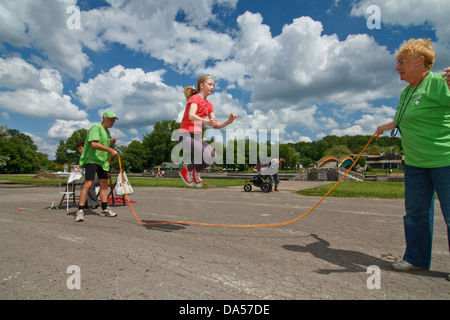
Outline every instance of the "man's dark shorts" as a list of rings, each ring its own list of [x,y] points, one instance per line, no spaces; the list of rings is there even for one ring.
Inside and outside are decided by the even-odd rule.
[[[99,180],[106,179],[108,179],[109,174],[108,171],[102,170],[104,169],[100,166],[96,164],[92,163],[88,163],[85,167],[85,180],[92,181],[93,181],[95,177],[95,174],[96,172],[99,179]]]

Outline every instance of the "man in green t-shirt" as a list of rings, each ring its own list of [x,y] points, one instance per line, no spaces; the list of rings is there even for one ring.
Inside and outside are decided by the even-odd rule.
[[[109,160],[110,156],[117,156],[118,152],[111,148],[114,146],[117,139],[111,139],[109,130],[118,119],[116,115],[113,111],[107,111],[103,113],[102,122],[92,126],[87,135],[84,148],[80,158],[79,166],[85,169],[85,182],[80,192],[79,207],[75,217],[76,222],[84,221],[84,209],[88,209],[86,202],[88,193],[93,183],[96,172],[100,182],[100,195],[102,210],[100,214],[103,216],[108,216],[112,217],[117,216],[107,205],[108,188]]]

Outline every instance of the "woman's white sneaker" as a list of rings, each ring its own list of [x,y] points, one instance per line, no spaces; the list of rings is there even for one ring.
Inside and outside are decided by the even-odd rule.
[[[392,264],[392,268],[398,271],[403,271],[418,270],[422,269],[422,268],[415,266],[404,260],[402,260],[398,262]]]

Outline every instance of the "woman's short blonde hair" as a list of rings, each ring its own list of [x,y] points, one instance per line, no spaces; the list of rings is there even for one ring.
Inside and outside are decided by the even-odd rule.
[[[427,70],[431,69],[435,61],[435,52],[432,45],[431,39],[411,39],[408,41],[403,43],[400,47],[396,52],[397,61],[401,55],[404,55],[416,57],[424,56],[425,58],[424,65]]]

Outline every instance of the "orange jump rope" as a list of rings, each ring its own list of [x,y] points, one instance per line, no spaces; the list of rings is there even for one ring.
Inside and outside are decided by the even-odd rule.
[[[288,225],[296,222],[302,219],[312,212],[343,180],[350,171],[358,161],[362,155],[366,150],[376,135],[378,137],[377,133],[374,133],[364,148],[360,153],[357,158],[352,165],[341,178],[320,200],[308,211],[299,217],[295,219],[288,221],[278,223],[262,224],[239,225],[227,224],[216,224],[195,222],[183,221],[159,222],[151,223],[140,220],[135,211],[128,196],[124,186],[124,192],[129,203],[131,211],[137,222],[141,225],[145,226],[168,225],[180,224],[189,225],[205,226],[214,227],[239,228],[257,228],[274,227]],[[118,156],[119,162],[120,172],[123,182],[123,177],[121,161],[120,156]]]

